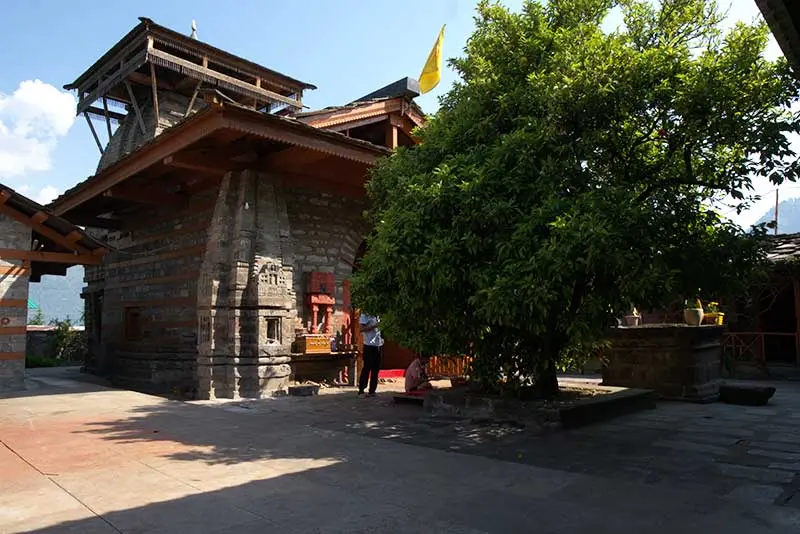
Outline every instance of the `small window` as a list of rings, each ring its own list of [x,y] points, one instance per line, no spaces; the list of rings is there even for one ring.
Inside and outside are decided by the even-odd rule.
[[[281,335],[281,318],[266,318],[267,334],[267,343],[275,343],[282,344]]]
[[[125,308],[124,336],[126,341],[137,341],[142,339],[142,325],[141,308]]]

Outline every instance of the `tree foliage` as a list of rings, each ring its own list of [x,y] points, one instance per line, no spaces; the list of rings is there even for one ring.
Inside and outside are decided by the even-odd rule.
[[[799,128],[788,109],[798,96],[798,84],[784,60],[770,62],[763,57],[769,30],[763,25],[738,24],[724,33],[716,4],[701,0],[554,0],[526,2],[520,14],[484,1],[478,5],[475,28],[462,57],[450,62],[461,78],[442,99],[440,109],[419,132],[421,145],[401,149],[375,167],[368,189],[374,204],[369,214],[375,230],[353,284],[353,300],[366,311],[380,315],[387,335],[420,352],[474,355],[473,376],[491,389],[503,375],[514,388],[534,382],[543,394],[556,393],[555,368],[601,342],[607,328],[633,304],[645,308],[665,305],[680,296],[718,296],[740,288],[764,258],[763,228],[747,233],[710,207],[721,197],[733,198],[741,210],[751,201],[754,176],[768,177],[775,184],[798,178],[798,165],[786,136]],[[613,8],[621,9],[625,23],[612,32],[601,27]]]

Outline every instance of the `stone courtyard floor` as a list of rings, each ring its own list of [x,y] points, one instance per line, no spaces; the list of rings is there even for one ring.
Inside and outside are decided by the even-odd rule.
[[[31,370],[26,392],[0,396],[0,533],[23,532],[50,533],[178,533],[344,532],[539,533],[591,532],[595,533],[800,532],[800,383],[781,382],[770,406],[755,408],[661,402],[656,409],[577,429],[543,436],[528,429],[426,417],[420,407],[393,405],[387,384],[376,399],[357,398],[352,390],[325,390],[317,397],[238,402],[230,401],[180,402],[106,387],[72,369]]]

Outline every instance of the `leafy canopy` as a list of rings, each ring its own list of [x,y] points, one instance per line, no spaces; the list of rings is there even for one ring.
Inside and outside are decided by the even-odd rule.
[[[440,109],[419,132],[421,145],[401,149],[375,167],[368,189],[374,204],[369,214],[375,229],[352,287],[355,302],[368,312],[381,315],[385,333],[414,350],[445,354],[473,353],[474,375],[490,388],[502,373],[517,377],[517,385],[535,381],[552,394],[555,368],[599,343],[609,324],[635,304],[641,308],[665,305],[680,296],[722,295],[743,285],[764,256],[763,228],[748,234],[709,207],[722,196],[735,199],[740,210],[751,200],[754,176],[766,176],[775,184],[798,178],[798,164],[786,135],[798,131],[798,121],[787,111],[798,95],[798,84],[784,60],[769,62],[763,55],[769,33],[765,25],[739,24],[724,34],[716,3],[699,0],[619,0],[528,0],[519,14],[483,0],[477,8],[476,27],[463,56],[450,62],[461,78],[442,99]],[[604,32],[601,25],[614,7],[621,9],[625,24],[616,31]]]

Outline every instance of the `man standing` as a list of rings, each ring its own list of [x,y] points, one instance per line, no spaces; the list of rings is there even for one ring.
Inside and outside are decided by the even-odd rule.
[[[367,396],[374,397],[377,388],[379,369],[380,371],[382,349],[384,342],[378,327],[380,321],[378,317],[367,315],[361,315],[359,320],[360,326],[360,330],[363,335],[363,367],[359,378],[358,391],[359,395],[363,394],[369,382],[369,388]]]

